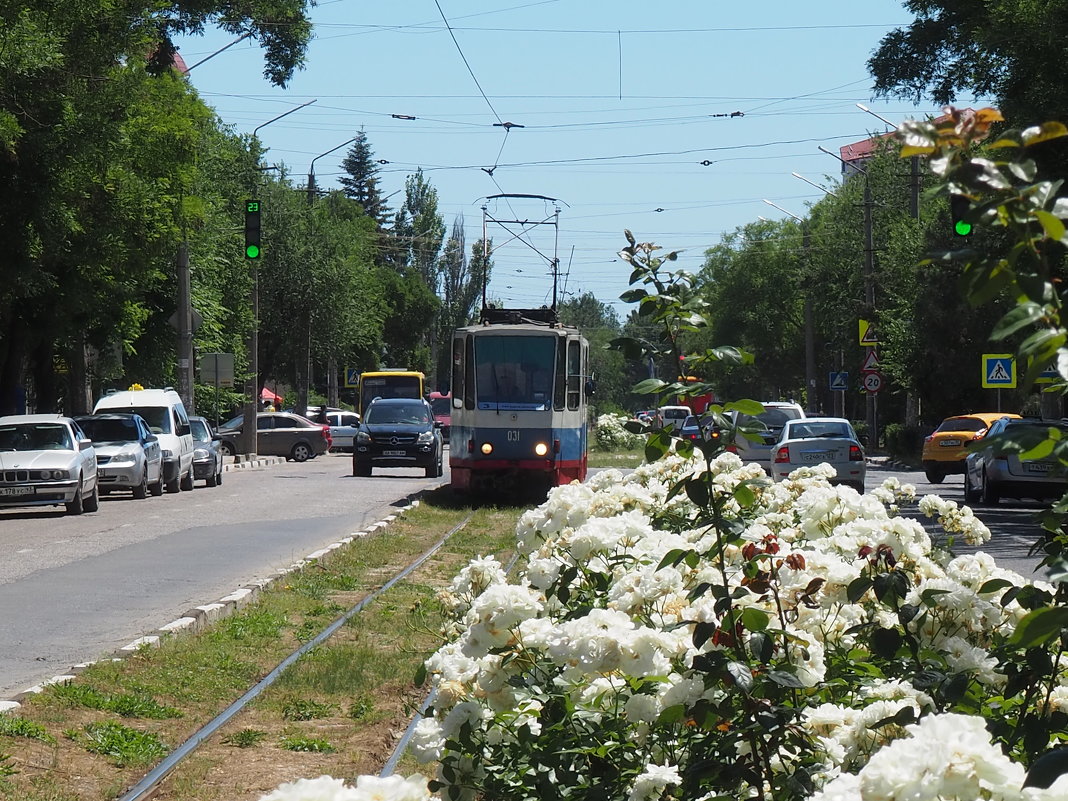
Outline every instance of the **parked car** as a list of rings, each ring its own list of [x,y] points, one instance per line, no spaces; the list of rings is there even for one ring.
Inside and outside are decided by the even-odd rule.
[[[1056,429],[1061,439],[1068,437],[1068,423],[1062,420],[1053,421],[1005,416],[992,422],[983,439],[983,446],[967,455],[965,462],[964,493],[966,503],[998,504],[1002,497],[1023,498],[1042,500],[1061,497],[1068,489],[1068,471],[1054,458],[1021,458],[1024,452],[1048,437],[1049,428]],[[1007,435],[1023,444],[1006,447],[1004,440]]]
[[[106,494],[114,490],[131,490],[135,499],[143,499],[150,493],[155,497],[163,494],[164,480],[162,448],[156,435],[152,433],[148,424],[139,414],[108,413],[103,414],[78,416],[74,418],[85,434],[93,443],[96,456],[100,494]]]
[[[327,410],[327,416],[331,442],[330,452],[349,452],[353,451],[354,438],[359,427],[360,419],[359,415],[353,411],[339,410]]]
[[[23,506],[64,505],[68,514],[97,511],[99,504],[96,453],[92,443],[73,419],[52,414],[0,416],[0,507]]]
[[[805,413],[802,407],[794,402],[780,402],[763,402],[764,411],[754,416],[733,411],[729,415],[735,433],[731,447],[742,458],[743,462],[758,462],[768,474],[772,474],[772,447],[779,439],[784,427],[789,421],[805,418]]]
[[[1004,417],[1019,419],[1019,415],[1000,412],[980,412],[946,418],[924,441],[921,458],[922,464],[927,480],[932,483],[941,483],[948,474],[960,474],[965,472],[966,468],[965,462],[969,444],[984,437],[992,423]]]
[[[433,413],[435,421],[440,424],[440,429],[443,441],[446,445],[450,440],[451,426],[452,397],[451,393],[443,393],[434,391],[430,393],[429,400]]]
[[[222,484],[224,459],[219,436],[213,432],[210,423],[204,417],[196,416],[190,416],[190,424],[194,445],[193,460],[194,478],[198,480],[204,480],[209,488]]]
[[[866,463],[864,451],[852,425],[845,418],[821,417],[806,417],[786,421],[776,442],[772,447],[772,477],[776,480],[783,480],[795,469],[826,463],[835,468],[837,475],[832,481],[854,487],[859,492],[864,492]]]
[[[443,442],[439,424],[434,419],[432,408],[425,399],[387,398],[373,401],[366,410],[359,429],[353,454],[353,476],[371,476],[373,467],[424,467],[426,477],[440,477],[443,473]]]
[[[94,408],[94,414],[107,412],[118,413],[139,414],[148,424],[152,432],[158,437],[163,454],[165,488],[170,494],[194,489],[192,461],[193,445],[187,413],[179,394],[168,386],[162,389],[137,389],[112,392],[99,399]]]
[[[302,416],[286,412],[260,412],[257,416],[258,441],[257,454],[282,456],[289,460],[301,462],[327,452],[329,445],[329,427],[323,424],[315,423]],[[238,453],[243,425],[243,415],[239,415],[221,426],[218,432],[223,453],[229,457]]]

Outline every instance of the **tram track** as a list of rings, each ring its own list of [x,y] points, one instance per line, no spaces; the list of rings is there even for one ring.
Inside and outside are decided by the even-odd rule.
[[[164,780],[204,742],[268,688],[275,683],[285,670],[306,654],[323,644],[354,617],[427,561],[456,533],[469,523],[474,514],[470,513],[424,553],[397,573],[379,588],[366,596],[342,615],[328,625],[313,638],[291,653],[268,674],[226,709],[202,727],[184,742],[173,750],[166,758],[125,794],[119,797],[119,801],[148,801]]]

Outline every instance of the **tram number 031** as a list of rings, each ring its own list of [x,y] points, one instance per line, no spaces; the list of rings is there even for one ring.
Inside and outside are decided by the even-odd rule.
[[[508,442],[520,442],[520,430],[514,430],[507,430],[506,436]]]

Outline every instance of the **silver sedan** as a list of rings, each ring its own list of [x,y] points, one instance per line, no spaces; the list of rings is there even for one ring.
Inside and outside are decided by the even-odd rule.
[[[1068,491],[1068,471],[1054,456],[1032,456],[1025,458],[1029,450],[1049,439],[1051,428],[1060,440],[1068,439],[1068,424],[1061,420],[1016,419],[1004,417],[992,424],[981,442],[983,447],[968,454],[965,464],[964,494],[966,502],[997,505],[1002,497],[1023,498],[1046,500],[1059,497]]]
[[[53,414],[0,416],[0,507],[21,506],[64,505],[69,514],[97,511],[99,502],[96,457],[92,443],[71,418]]]

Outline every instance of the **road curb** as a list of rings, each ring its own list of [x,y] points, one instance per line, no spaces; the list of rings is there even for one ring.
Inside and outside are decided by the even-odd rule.
[[[49,685],[71,681],[87,668],[101,661],[121,661],[147,648],[159,647],[168,638],[188,633],[196,633],[252,603],[264,590],[291,573],[360,538],[369,536],[387,527],[400,516],[419,505],[421,496],[437,487],[421,490],[399,500],[407,503],[382,519],[348,535],[309,554],[286,567],[280,568],[268,577],[239,587],[217,600],[193,607],[155,631],[138,637],[115,651],[96,660],[72,666],[67,672],[53,676],[16,694],[7,700],[0,700],[0,714],[16,711],[26,699],[45,690]],[[225,465],[224,469],[245,469],[264,466],[284,461],[278,457],[260,457],[246,462]]]

